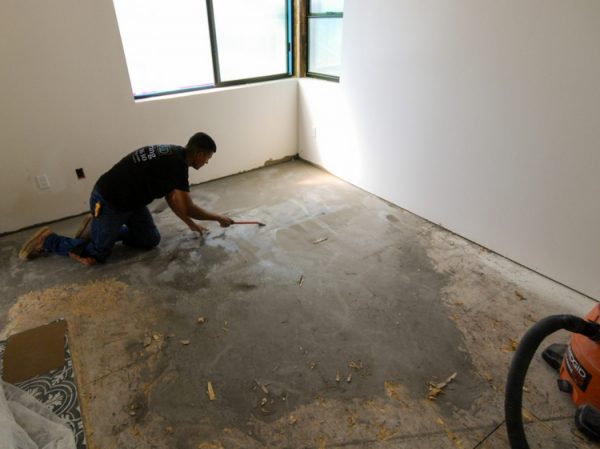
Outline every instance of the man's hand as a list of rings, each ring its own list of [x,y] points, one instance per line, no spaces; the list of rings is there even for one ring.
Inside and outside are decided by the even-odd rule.
[[[205,227],[194,222],[189,223],[189,227],[193,232],[197,232],[198,233],[202,236],[207,235],[209,232],[209,230]]]
[[[203,234],[209,232],[206,228],[193,222],[192,219],[197,220],[205,220],[218,221],[222,227],[227,227],[235,223],[233,220],[227,216],[213,213],[205,210],[193,203],[189,192],[174,189],[166,195],[166,199],[169,206],[178,217],[187,224],[192,231],[199,232]]]
[[[228,227],[233,224],[234,224],[234,220],[229,217],[222,215],[218,215],[217,214],[216,219],[220,224],[221,227]]]

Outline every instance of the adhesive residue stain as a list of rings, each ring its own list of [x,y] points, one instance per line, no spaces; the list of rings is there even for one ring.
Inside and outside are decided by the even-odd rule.
[[[231,240],[226,238],[225,233],[217,236],[207,239],[205,243],[208,246],[217,248],[221,248],[227,252],[232,253],[239,252],[239,246],[235,242]]]

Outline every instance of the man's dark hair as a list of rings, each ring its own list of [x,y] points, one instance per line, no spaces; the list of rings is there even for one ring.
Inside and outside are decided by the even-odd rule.
[[[193,153],[198,153],[202,152],[207,153],[212,153],[216,152],[216,144],[212,138],[207,134],[203,132],[197,132],[190,138],[186,146],[186,151]]]

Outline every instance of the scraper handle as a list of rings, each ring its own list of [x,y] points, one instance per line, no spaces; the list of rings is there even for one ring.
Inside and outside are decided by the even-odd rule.
[[[257,221],[234,221],[233,224],[252,224],[261,226],[265,226],[265,224],[261,222]]]

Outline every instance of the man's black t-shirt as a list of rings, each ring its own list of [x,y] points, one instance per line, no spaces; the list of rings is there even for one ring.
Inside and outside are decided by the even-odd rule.
[[[145,206],[155,199],[163,197],[170,192],[175,189],[189,192],[188,169],[185,159],[184,148],[176,145],[153,145],[136,150],[126,156],[99,178],[96,187],[105,200],[118,210],[133,210]]]

